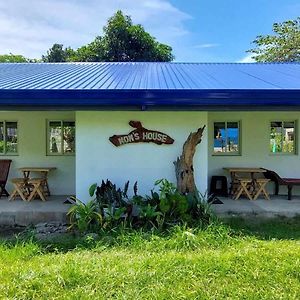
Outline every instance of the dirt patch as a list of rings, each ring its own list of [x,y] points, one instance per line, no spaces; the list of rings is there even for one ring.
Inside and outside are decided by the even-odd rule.
[[[27,228],[23,226],[9,226],[3,225],[1,226],[0,227],[0,238],[9,238],[21,233]]]

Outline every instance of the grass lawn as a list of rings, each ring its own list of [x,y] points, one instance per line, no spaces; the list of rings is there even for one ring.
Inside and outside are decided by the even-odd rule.
[[[16,242],[0,242],[0,299],[7,299],[300,299],[300,218],[271,220],[259,222],[254,216],[251,222],[238,219],[227,220],[225,224],[213,226],[205,230],[176,227],[166,234],[135,232],[118,232],[102,235],[99,241],[88,238],[77,239],[73,238],[45,243],[21,239]]]

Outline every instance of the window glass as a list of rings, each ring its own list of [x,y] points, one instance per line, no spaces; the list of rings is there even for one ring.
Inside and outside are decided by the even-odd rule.
[[[18,148],[17,146],[18,142],[17,131],[17,122],[6,122],[6,152],[9,153],[16,153],[18,152]]]
[[[238,122],[227,122],[227,144],[226,151],[229,152],[239,152],[239,129]]]
[[[62,145],[62,125],[61,121],[50,121],[49,124],[49,153],[52,154],[57,154],[61,153]]]
[[[48,155],[55,155],[74,154],[75,152],[75,121],[48,121]]]
[[[2,122],[0,122],[0,153],[3,154],[4,154],[5,149],[4,144],[5,143],[4,138],[4,123]]]
[[[295,153],[295,121],[273,121],[272,123],[271,121],[270,132],[270,152],[273,153]]]
[[[64,149],[64,153],[75,153],[75,123],[74,121],[70,122],[72,121],[67,122],[65,120],[63,123],[63,131]]]
[[[283,125],[283,152],[292,153],[296,152],[295,151],[294,143],[295,137],[295,123],[293,122],[284,122]]]
[[[216,154],[220,153],[225,154],[230,154],[228,153],[235,154],[239,154],[240,149],[239,144],[239,122],[215,122],[214,125],[214,153]]]
[[[217,153],[222,153],[226,151],[226,137],[225,126],[225,122],[215,122],[214,125],[214,152]]]
[[[9,155],[14,155],[18,153],[18,129],[17,122],[5,121],[0,121],[0,154]]]

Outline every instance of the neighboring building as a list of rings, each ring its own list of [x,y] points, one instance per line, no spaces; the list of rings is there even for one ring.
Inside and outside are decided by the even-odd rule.
[[[224,174],[223,167],[266,167],[274,170],[284,177],[300,177],[300,160],[298,152],[300,133],[298,129],[300,116],[300,64],[261,64],[135,63],[75,63],[43,64],[0,64],[0,157],[13,159],[10,177],[20,177],[18,167],[31,166],[45,166],[58,167],[50,174],[49,182],[53,194],[75,194],[84,201],[88,200],[88,186],[107,178],[121,186],[129,179],[132,184],[138,180],[140,194],[149,193],[156,179],[165,178],[175,182],[174,161],[181,153],[183,144],[190,132],[206,124],[202,142],[198,147],[194,160],[195,178],[198,189],[203,192],[207,189],[210,176],[216,174]],[[146,129],[158,131],[174,139],[174,144],[132,143],[117,147],[108,139],[114,135],[126,135],[134,129],[127,123],[132,120],[141,122]],[[153,134],[151,138],[165,139],[165,137]]]

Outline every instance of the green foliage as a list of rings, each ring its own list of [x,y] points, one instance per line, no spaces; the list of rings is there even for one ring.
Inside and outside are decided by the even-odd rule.
[[[11,53],[9,54],[0,55],[0,63],[25,63],[30,62],[30,60],[21,55],[16,55]]]
[[[90,201],[86,204],[82,202],[78,199],[76,199],[76,204],[72,206],[69,210],[67,214],[69,216],[71,225],[70,228],[72,228],[73,227],[77,229],[81,232],[85,232],[90,231],[94,229],[102,224],[102,218],[101,214],[98,213],[96,204],[94,201]]]
[[[252,58],[259,62],[300,62],[300,16],[294,20],[291,20],[280,23],[273,23],[273,35],[261,35],[257,36],[253,42],[256,46],[256,48],[246,51],[254,54]]]
[[[102,179],[102,183],[99,187],[96,183],[92,185],[89,190],[90,196],[92,196],[95,194],[96,198],[96,202],[97,202],[100,209],[107,207],[113,206],[114,207],[121,207],[126,206],[128,202],[128,198],[127,194],[129,185],[129,181],[125,183],[124,189],[117,188],[115,184],[108,180],[107,179],[105,183]]]
[[[129,180],[125,185],[123,189],[118,188],[110,180],[102,181],[101,185],[92,184],[89,189],[89,193],[91,197],[96,196],[92,201],[94,210],[102,216],[102,222],[98,224],[98,229],[102,228],[106,230],[119,227],[143,228],[164,230],[170,226],[178,224],[182,224],[207,226],[216,220],[205,197],[198,193],[184,195],[180,194],[174,184],[165,179],[160,179],[155,182],[155,187],[158,187],[158,193],[152,190],[150,195],[142,196],[138,195],[137,181],[133,187],[133,197],[128,197]],[[87,223],[84,219],[83,224]],[[77,214],[78,218],[81,215]]]
[[[104,47],[104,60],[109,61],[170,61],[174,58],[171,53],[172,49],[171,47],[158,42],[148,33],[144,29],[142,25],[134,25],[130,17],[124,14],[119,9],[116,14],[109,19],[106,26],[104,28],[104,35],[102,40]]]
[[[63,49],[63,46],[64,45],[55,43],[47,52],[48,53],[44,56],[43,54],[42,58],[43,62],[55,63],[56,62],[66,62],[67,60],[68,55],[70,55],[71,54],[67,51],[71,51],[71,49],[67,50],[68,49]]]
[[[75,62],[97,62],[106,61],[110,62],[127,61],[156,61],[161,62],[168,61],[172,61],[174,58],[171,47],[167,45],[160,43],[152,36],[144,30],[143,26],[134,24],[129,16],[124,14],[119,10],[109,19],[106,25],[103,29],[103,36],[97,36],[91,43],[82,46],[75,50],[74,50],[69,47],[64,49],[62,44],[55,44],[48,50],[46,55],[41,58],[45,62],[64,62],[68,61]]]
[[[188,210],[188,200],[186,196],[180,194],[174,184],[165,179],[161,179],[155,182],[155,186],[159,186],[159,193],[160,191],[159,197],[160,201],[159,206],[160,210],[164,215],[165,219],[169,222],[186,221],[188,218],[187,212]]]
[[[217,218],[215,214],[212,210],[211,205],[209,202],[209,198],[207,192],[204,195],[199,192],[194,192],[196,193],[191,193],[187,195],[187,197],[189,205],[189,211],[191,218],[197,222],[199,227],[200,223],[203,226],[207,226],[216,222]]]

